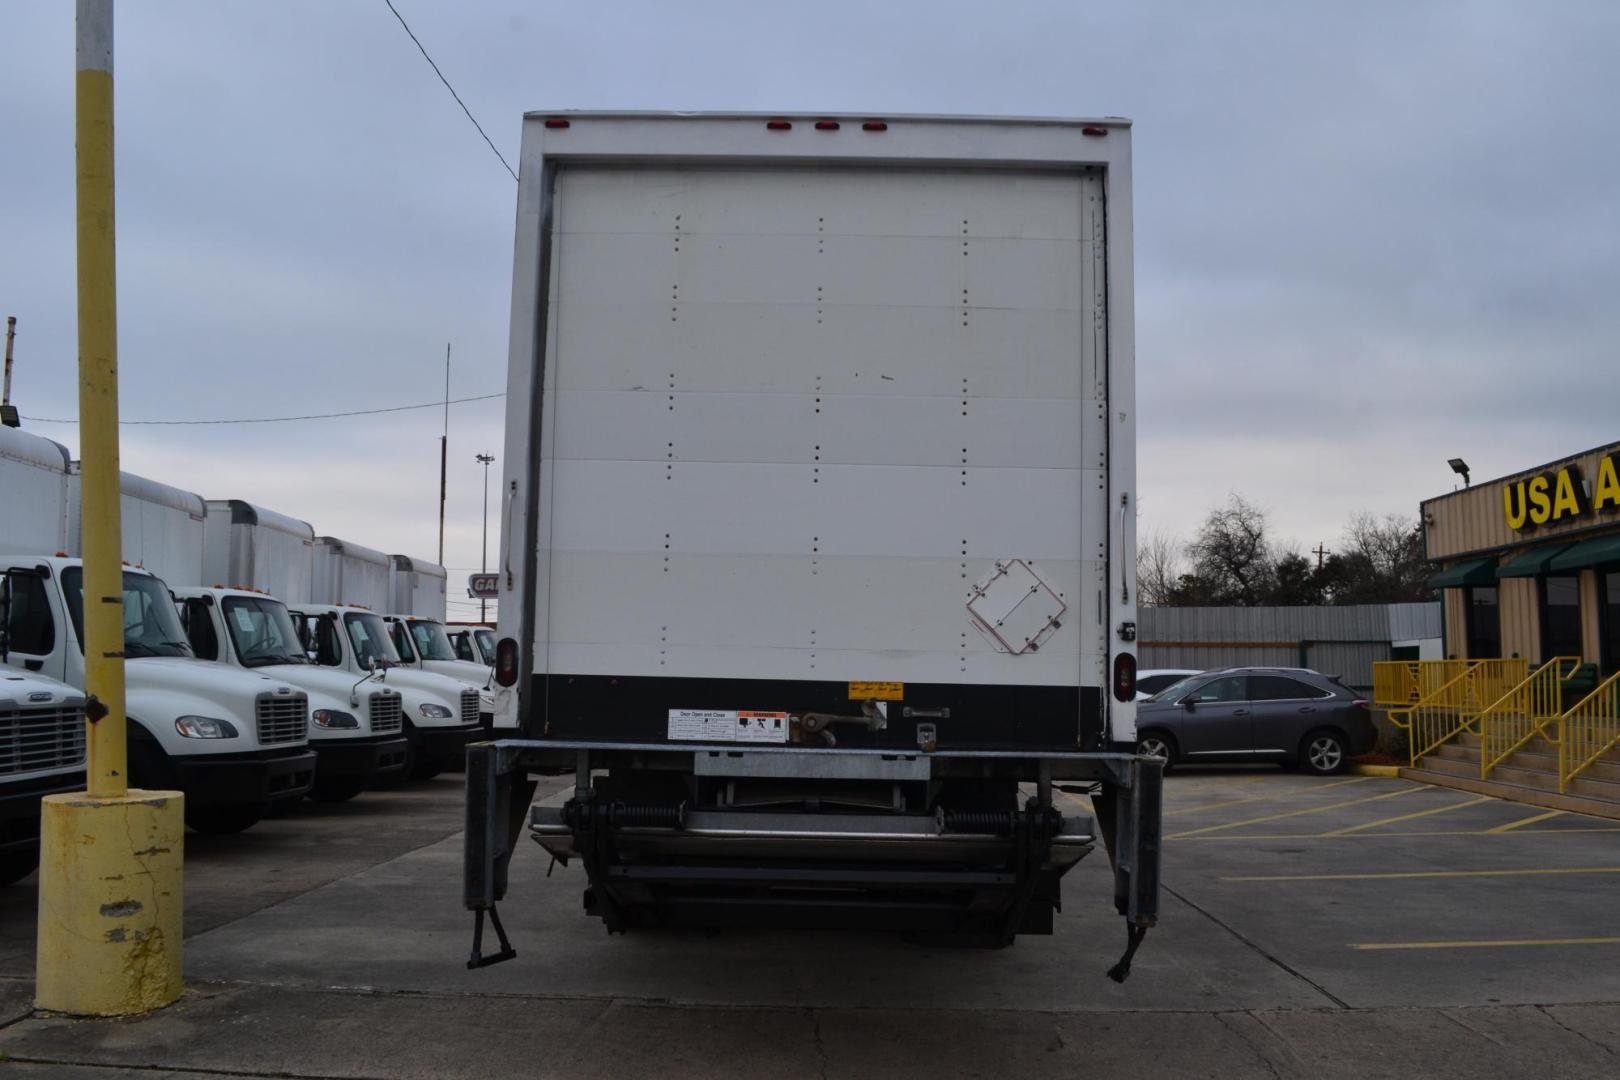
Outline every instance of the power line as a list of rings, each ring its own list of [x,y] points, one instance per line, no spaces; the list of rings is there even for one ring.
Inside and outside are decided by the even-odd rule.
[[[260,424],[338,418],[381,414],[441,407],[446,405],[480,401],[502,398],[506,395],[502,392],[447,400],[443,399],[426,403],[373,409],[289,416],[252,418],[220,419],[121,420],[120,425],[147,425],[182,426],[237,424]],[[78,419],[56,419],[25,415],[21,418],[36,423],[79,424]]]
[[[445,86],[470,121],[515,181],[519,180],[517,175],[443,74],[392,2],[392,0],[385,0],[387,6]]]

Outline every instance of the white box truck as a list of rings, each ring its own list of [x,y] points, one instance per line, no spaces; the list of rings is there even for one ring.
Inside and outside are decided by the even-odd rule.
[[[380,551],[330,536],[316,536],[313,545],[313,578],[311,595],[302,599],[315,603],[355,606],[381,611],[390,608],[389,582],[393,564],[390,556]]]
[[[447,571],[443,566],[423,560],[396,554],[390,556],[391,564],[387,610],[396,614],[424,617],[441,621],[445,618],[447,605]]]
[[[120,473],[120,499],[123,560],[151,571],[171,586],[198,585],[203,578],[206,504],[202,496],[127,472]],[[67,553],[76,557],[83,556],[80,462],[74,461],[70,470],[69,525],[70,546]]]
[[[62,683],[33,673],[0,667],[0,886],[10,885],[29,874],[38,864],[41,810],[40,799],[46,795],[83,790],[85,783],[86,738],[83,695]],[[4,610],[4,595],[0,593],[0,665],[8,655],[9,613]]]
[[[1062,875],[1099,840],[1109,849],[1128,953],[1109,973],[1120,980],[1157,909],[1160,762],[1134,755],[1135,511],[1130,131],[1126,121],[564,112],[524,118],[511,318],[501,533],[496,742],[469,748],[465,905],[476,913],[473,967],[513,955],[497,918],[500,952],[482,955],[482,927],[506,889],[507,862],[523,828],[553,857],[583,866],[585,907],[614,931],[652,925],[889,928],[998,945],[1051,929]],[[534,772],[572,772],[573,796],[560,806],[529,806]],[[1089,814],[1059,795],[1095,789]]]
[[[206,500],[207,513],[202,584],[266,590],[289,605],[311,600],[314,570],[314,529],[306,522],[236,499],[218,500]]]
[[[76,532],[69,532],[70,493],[73,481],[70,475],[71,459],[68,449],[55,441],[15,428],[0,426],[0,496],[6,512],[0,519],[0,553],[66,553],[73,545]]]

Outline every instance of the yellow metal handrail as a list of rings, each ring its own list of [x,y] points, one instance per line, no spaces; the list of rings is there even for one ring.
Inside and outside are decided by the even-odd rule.
[[[1383,706],[1402,706],[1415,704],[1482,660],[1383,661],[1373,663],[1374,703]]]
[[[1601,683],[1588,695],[1558,718],[1560,792],[1565,792],[1570,781],[1609,750],[1620,745],[1620,671]]]
[[[1528,662],[1521,658],[1468,661],[1468,667],[1409,705],[1390,710],[1388,716],[1392,723],[1408,732],[1410,762],[1415,766],[1419,759],[1463,732],[1474,728],[1474,721],[1480,712],[1527,678]]]
[[[1562,696],[1565,684],[1581,670],[1581,657],[1560,656],[1551,659],[1479,713],[1478,723],[1481,740],[1481,780],[1488,779],[1493,770],[1532,739],[1556,725],[1563,712]]]

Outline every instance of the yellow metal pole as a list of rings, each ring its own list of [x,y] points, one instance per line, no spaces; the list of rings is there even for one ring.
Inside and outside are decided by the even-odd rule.
[[[42,801],[35,1003],[43,1009],[81,1015],[127,1015],[171,1004],[181,995],[183,799],[179,792],[128,789],[123,643],[121,539],[117,400],[112,35],[112,0],[77,0],[76,104],[81,457],[82,471],[83,621],[88,734],[87,793],[46,796]]]
[[[76,93],[78,322],[80,363],[80,452],[82,467],[83,616],[86,690],[89,700],[87,786],[92,797],[119,797],[128,789],[123,645],[121,539],[118,432],[112,10],[111,0],[78,0]]]

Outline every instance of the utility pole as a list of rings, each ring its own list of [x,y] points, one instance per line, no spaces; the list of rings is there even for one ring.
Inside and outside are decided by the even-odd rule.
[[[1317,556],[1317,571],[1322,570],[1325,556],[1329,553],[1325,547],[1324,543],[1319,541],[1317,548],[1313,549],[1313,553]]]
[[[450,372],[451,344],[447,343],[446,349],[444,411],[441,441],[441,466],[439,506],[438,563],[442,568],[444,564],[444,540],[447,480],[448,407],[450,398]]]
[[[17,411],[11,403],[11,388],[13,364],[13,353],[16,322],[16,316],[8,316],[4,360],[3,387],[0,391],[0,426],[19,427],[20,423]]]
[[[35,1004],[43,1009],[81,1015],[121,1015],[147,1011],[176,1001],[181,994],[183,797],[179,792],[128,789],[125,701],[117,362],[112,0],[77,0],[75,108],[79,386],[82,529],[82,584],[87,737],[87,792],[45,796],[42,802]]]
[[[476,456],[476,460],[484,465],[483,508],[483,535],[480,568],[480,573],[487,573],[488,494],[488,486],[489,466],[495,459],[493,455],[481,453]],[[480,622],[487,622],[487,599],[480,596]]]

